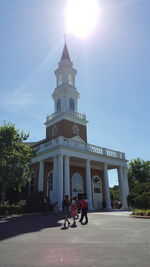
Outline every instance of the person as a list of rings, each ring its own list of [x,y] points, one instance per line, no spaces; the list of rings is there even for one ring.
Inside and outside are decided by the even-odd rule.
[[[77,195],[76,197],[75,195],[74,200],[77,206],[77,212],[76,219],[80,218],[79,217],[80,209],[80,203],[78,199],[77,200]]]
[[[69,217],[70,209],[69,211],[70,206],[70,202],[68,194],[67,196],[66,194],[62,203],[62,206],[64,214],[64,227],[66,227],[66,223],[68,223],[68,228],[70,224],[68,217]]]
[[[82,195],[81,206],[81,217],[79,221],[81,224],[89,224],[88,223],[88,219],[87,215],[88,209],[88,200],[83,196]],[[83,220],[85,216],[85,222],[83,223]]]
[[[76,224],[76,217],[78,214],[78,208],[76,200],[78,198],[74,197],[71,203],[71,217],[73,218],[73,222],[72,226],[74,226],[75,228]]]

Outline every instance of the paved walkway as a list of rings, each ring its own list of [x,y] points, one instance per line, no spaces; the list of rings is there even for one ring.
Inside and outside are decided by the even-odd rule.
[[[79,266],[79,267],[104,266],[119,267],[123,266],[150,267],[150,220],[133,218],[129,217],[129,212],[123,212],[114,212],[92,213],[89,214],[89,225],[81,225],[78,223],[76,228],[71,228],[64,230],[63,225],[63,221],[60,215],[50,214],[47,216],[43,216],[39,214],[35,215],[28,215],[4,218],[0,222],[0,267],[22,267],[24,266],[33,267],[61,266],[65,267],[72,266],[70,267]]]

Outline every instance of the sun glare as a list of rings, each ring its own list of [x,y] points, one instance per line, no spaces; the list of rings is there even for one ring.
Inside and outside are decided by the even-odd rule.
[[[67,26],[67,31],[68,33],[72,33],[82,38],[86,37],[88,35],[93,31],[96,26],[98,20],[99,14],[99,9],[98,0],[69,0],[66,12]]]

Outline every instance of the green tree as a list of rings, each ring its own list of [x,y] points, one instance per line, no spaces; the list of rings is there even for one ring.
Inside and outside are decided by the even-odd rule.
[[[139,158],[132,160],[129,164],[128,171],[128,175],[129,185],[130,191],[132,191],[136,185],[136,184],[140,183],[144,183],[150,181],[150,161],[145,161]]]
[[[115,185],[111,188],[110,189],[111,199],[113,202],[119,199],[119,186],[117,185]]]
[[[0,186],[3,197],[5,194],[6,190],[12,189],[17,191],[21,191],[22,187],[29,181],[29,163],[33,155],[33,152],[31,148],[24,143],[24,141],[28,139],[29,134],[25,134],[17,129],[16,129],[14,124],[8,123],[8,124],[4,123],[0,128]]]
[[[129,185],[130,193],[128,197],[128,202],[129,206],[131,206],[135,208],[143,208],[145,209],[150,208],[150,161],[145,161],[139,158],[133,160],[129,163],[128,174]]]

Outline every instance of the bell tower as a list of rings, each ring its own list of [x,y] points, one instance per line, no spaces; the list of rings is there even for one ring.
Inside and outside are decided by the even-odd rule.
[[[62,136],[68,138],[75,138],[82,142],[87,142],[86,123],[87,123],[85,115],[78,113],[78,102],[79,94],[75,86],[75,76],[77,73],[76,69],[73,68],[73,64],[70,58],[65,39],[65,42],[61,58],[59,64],[58,62],[58,67],[55,72],[56,80],[56,87],[52,95],[54,102],[54,113],[48,116],[46,120],[46,138],[50,140],[59,136]]]

